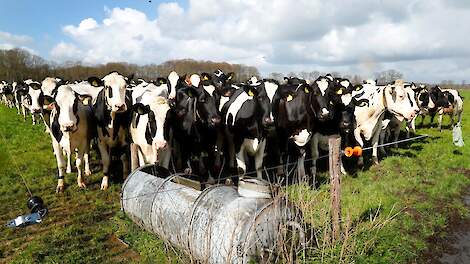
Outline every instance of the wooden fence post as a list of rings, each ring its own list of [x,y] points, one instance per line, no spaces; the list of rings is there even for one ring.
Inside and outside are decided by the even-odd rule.
[[[341,153],[340,149],[341,147],[341,139],[338,135],[334,135],[329,137],[329,162],[330,184],[331,209],[332,231],[332,235],[333,243],[340,238],[340,228],[341,214],[340,199],[341,201],[340,192],[340,187],[341,161],[340,157]]]
[[[130,144],[131,162],[131,171],[133,171],[139,167],[138,150],[138,146],[136,144],[132,143]]]

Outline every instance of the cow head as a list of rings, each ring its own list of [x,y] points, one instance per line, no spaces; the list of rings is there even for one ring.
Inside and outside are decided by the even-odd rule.
[[[173,100],[174,99],[176,98],[176,90],[179,82],[181,82],[181,79],[179,75],[174,71],[170,72],[167,79],[169,84],[169,99]],[[184,78],[183,79],[184,81]]]
[[[146,129],[145,134],[148,144],[152,145],[155,155],[154,163],[158,160],[156,155],[159,150],[166,148],[167,142],[164,136],[165,124],[167,114],[170,109],[168,102],[164,97],[160,96],[151,96],[149,100],[144,100],[143,103],[137,103],[132,106],[132,110],[139,115],[148,115],[148,121]],[[147,94],[151,95],[152,93]]]
[[[196,75],[192,75],[189,79],[191,83],[181,82],[177,85],[175,112],[176,111],[177,117],[182,118],[188,122],[192,123],[197,121],[212,127],[219,125],[221,119],[217,111],[215,98],[208,93],[203,87],[200,81],[200,77]],[[199,86],[194,86],[195,83]]]
[[[450,105],[449,101],[446,97],[442,90],[437,86],[433,86],[429,91],[429,95],[430,101],[432,101],[433,102],[429,104],[434,104],[434,107],[430,107],[430,108],[439,107],[449,107]]]
[[[253,96],[256,100],[258,107],[257,113],[259,114],[258,118],[260,118],[262,126],[266,128],[272,126],[274,123],[274,119],[272,109],[272,102],[275,92],[277,88],[277,85],[272,83],[268,83],[257,79],[256,77],[251,77],[248,83],[245,87],[245,91],[249,96]]]
[[[309,108],[313,111],[313,115],[319,120],[322,121],[327,120],[332,118],[331,107],[332,109],[332,104],[330,104],[331,100],[332,100],[331,96],[334,92],[332,88],[334,82],[330,80],[330,78],[321,76],[309,85],[312,92],[310,96],[310,103],[311,107]]]
[[[222,89],[227,86],[229,87],[234,83],[235,79],[235,74],[232,72],[226,74],[222,71],[219,69],[216,71],[215,71],[213,75],[214,75],[213,82],[216,87],[218,90]]]
[[[94,77],[88,78],[88,82],[95,87],[99,87],[104,86],[104,93],[105,101],[109,110],[113,113],[121,113],[127,111],[126,98],[126,88],[132,78],[125,77],[116,72],[112,72],[101,79]]]
[[[30,102],[30,111],[35,114],[43,113],[42,112],[44,101],[44,97],[43,93],[41,89],[41,84],[37,82],[32,82],[28,84],[29,89],[28,90],[28,95],[31,101]]]
[[[66,85],[62,85],[57,88],[53,103],[49,106],[54,109],[58,124],[62,132],[75,132],[78,128],[78,124],[79,120],[78,115],[78,110],[79,104],[86,105],[90,102],[91,97],[86,95],[80,95],[76,93],[72,90],[70,86]]]
[[[384,104],[388,111],[395,115],[396,118],[401,121],[404,117],[406,120],[410,120],[416,115],[415,109],[412,105],[410,101],[408,93],[404,86],[402,82],[396,82],[393,84],[389,84],[382,89]]]
[[[302,82],[298,83],[291,83],[287,82],[286,84],[280,86],[276,94],[273,105],[274,105],[274,117],[276,121],[277,126],[286,128],[292,125],[297,126],[303,124],[305,124],[308,120],[309,115],[307,110],[308,108],[309,96],[311,92],[311,87],[305,83]]]

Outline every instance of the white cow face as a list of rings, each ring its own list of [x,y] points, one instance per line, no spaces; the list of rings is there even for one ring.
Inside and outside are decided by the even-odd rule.
[[[37,82],[31,82],[32,83],[28,84],[29,87],[28,94],[30,97],[31,101],[30,109],[32,113],[37,113],[37,114],[42,112],[42,108],[44,99],[42,90],[41,89],[41,85]]]
[[[85,95],[80,95],[75,93],[70,86],[66,85],[61,85],[57,90],[54,103],[50,104],[56,113],[61,132],[75,132],[78,128],[78,124],[79,120],[78,116],[79,104],[88,104],[91,99],[91,96]]]
[[[54,106],[56,111],[58,115],[58,121],[61,131],[66,132],[73,132],[77,130],[77,121],[78,101],[76,97],[75,92],[67,85],[63,85],[58,88],[56,93]]]
[[[41,89],[44,95],[44,96],[48,96],[52,97],[54,89],[57,87],[59,82],[61,82],[61,79],[57,78],[48,77],[44,79],[41,84]]]
[[[127,87],[129,83],[129,79],[123,76],[116,72],[113,72],[100,79],[96,77],[92,77],[88,78],[89,84],[95,87],[104,87],[104,93],[106,104],[109,110],[113,113],[119,113],[127,111],[126,97],[126,93]]]
[[[410,120],[414,117],[416,113],[414,108],[411,104],[407,91],[403,85],[389,84],[384,88],[384,92],[386,103],[387,109],[396,116],[397,119],[401,121],[405,118],[406,120]]]
[[[164,137],[165,122],[167,114],[170,109],[168,102],[165,98],[161,96],[156,96],[152,91],[151,93],[147,93],[141,103],[136,103],[133,107],[134,111],[141,115],[147,115],[147,124],[145,134],[148,143],[150,144],[150,140],[153,147],[155,153],[167,146],[167,142]]]

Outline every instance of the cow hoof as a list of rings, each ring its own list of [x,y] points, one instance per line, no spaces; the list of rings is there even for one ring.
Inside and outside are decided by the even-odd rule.
[[[72,172],[71,168],[67,168],[66,171],[67,174],[73,173]]]
[[[107,190],[108,186],[108,184],[101,184],[101,190]]]
[[[378,158],[376,157],[374,157],[372,158],[374,165],[378,165],[379,163]]]
[[[192,169],[190,168],[186,168],[184,171],[185,174],[192,174]]]
[[[87,176],[89,176],[93,173],[89,170],[88,170],[83,173]]]
[[[84,182],[80,182],[79,184],[78,182],[78,187],[83,189],[86,188],[86,184]]]
[[[64,186],[62,185],[58,185],[56,188],[56,193],[63,193],[64,189]]]

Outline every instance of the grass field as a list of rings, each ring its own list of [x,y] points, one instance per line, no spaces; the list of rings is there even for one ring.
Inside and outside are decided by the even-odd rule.
[[[378,165],[352,176],[342,177],[342,208],[344,239],[336,244],[330,244],[327,239],[329,232],[329,187],[326,183],[314,191],[302,186],[291,187],[288,191],[294,200],[303,211],[305,218],[316,230],[316,247],[310,248],[304,258],[305,262],[319,262],[396,263],[419,262],[430,236],[445,236],[444,230],[451,217],[467,217],[470,213],[461,200],[462,193],[467,190],[470,183],[470,151],[469,147],[457,148],[453,146],[451,129],[447,128],[440,133],[434,128],[429,128],[425,122],[425,128],[418,128],[418,134],[430,134],[429,138],[402,146]],[[33,194],[41,196],[50,209],[49,214],[43,223],[19,229],[0,228],[0,262],[9,263],[116,263],[141,262],[146,263],[187,262],[186,258],[177,254],[156,237],[140,230],[119,211],[119,184],[114,184],[105,192],[99,190],[101,172],[95,172],[87,181],[88,187],[85,191],[77,188],[75,175],[67,175],[66,180],[69,185],[63,194],[55,195],[56,177],[56,163],[52,150],[49,136],[45,134],[43,125],[32,126],[30,120],[24,123],[16,111],[0,105],[0,221],[4,223],[17,216],[28,212],[26,204],[28,193],[19,175],[25,178]],[[464,140],[470,145],[470,125],[470,115],[468,110],[463,119]],[[470,92],[462,92],[465,98],[470,98]],[[470,109],[468,102],[464,107]]]

